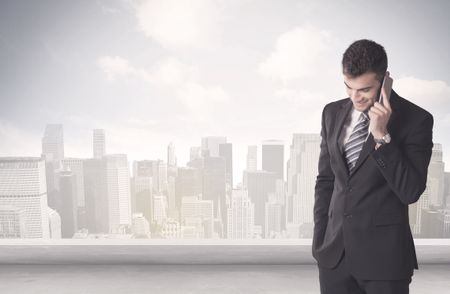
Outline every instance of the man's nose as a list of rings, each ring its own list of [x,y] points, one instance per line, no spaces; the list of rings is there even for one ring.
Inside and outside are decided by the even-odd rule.
[[[352,91],[350,95],[353,100],[355,99],[359,99],[360,95],[359,91]]]

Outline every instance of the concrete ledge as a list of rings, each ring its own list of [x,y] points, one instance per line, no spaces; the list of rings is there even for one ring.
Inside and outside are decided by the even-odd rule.
[[[317,264],[311,255],[311,239],[272,239],[230,240],[224,239],[212,240],[208,239],[202,240],[149,239],[116,240],[82,239],[40,240],[28,239],[0,240],[0,264],[136,264],[245,264],[249,265],[272,264]],[[420,264],[450,264],[450,239],[416,239],[415,242],[418,259]]]

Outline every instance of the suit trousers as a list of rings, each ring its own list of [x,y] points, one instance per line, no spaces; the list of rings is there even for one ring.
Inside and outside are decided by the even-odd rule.
[[[411,278],[400,280],[363,280],[355,278],[350,272],[345,256],[345,252],[344,251],[337,266],[332,269],[324,268],[318,265],[319,270],[320,292],[322,294],[399,294],[409,294],[409,285],[411,282]]]

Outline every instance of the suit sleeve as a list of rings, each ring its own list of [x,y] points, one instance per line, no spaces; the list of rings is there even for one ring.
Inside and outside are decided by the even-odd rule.
[[[321,243],[324,236],[324,232],[326,228],[328,220],[328,211],[333,190],[335,177],[330,162],[330,156],[327,141],[327,128],[326,119],[327,117],[326,112],[327,106],[325,106],[322,113],[321,136],[320,153],[318,167],[318,174],[315,186],[315,199],[313,213],[314,211],[314,226],[313,247],[314,249],[315,244]]]
[[[409,133],[401,147],[396,143],[394,139],[388,144],[384,145],[373,151],[371,155],[377,164],[383,176],[392,190],[399,198],[401,202],[407,205],[415,202],[420,198],[426,187],[428,167],[430,161],[433,145],[432,138],[433,116],[427,112],[426,115],[414,125],[410,127]]]

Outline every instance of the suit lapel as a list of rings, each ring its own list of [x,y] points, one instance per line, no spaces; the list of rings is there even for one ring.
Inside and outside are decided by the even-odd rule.
[[[338,156],[338,161],[341,166],[342,167],[340,168],[348,173],[348,168],[343,155],[343,151],[340,145],[339,141],[344,124],[353,106],[353,105],[350,99],[348,97],[348,101],[347,101],[341,105],[341,107],[336,115],[336,119],[334,127],[336,131],[334,132],[336,137],[334,139],[335,148],[337,152]]]
[[[374,138],[372,134],[370,133],[365,143],[364,144],[356,163],[355,166],[350,175],[350,177],[357,171],[360,166],[374,149],[376,144],[374,140]]]

